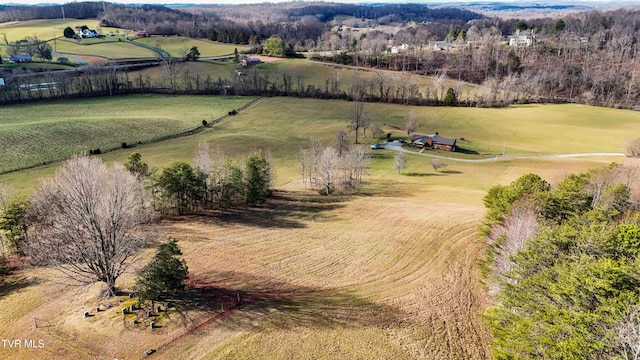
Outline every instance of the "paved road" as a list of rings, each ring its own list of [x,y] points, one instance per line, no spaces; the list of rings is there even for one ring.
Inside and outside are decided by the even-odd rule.
[[[62,53],[52,52],[52,57],[64,57],[77,63],[81,66],[84,67],[89,66],[89,63],[82,59],[74,56]]]
[[[136,41],[128,40],[126,40],[128,43],[153,51],[157,54],[163,59],[171,57],[170,56],[167,52],[166,52],[161,49],[145,44],[140,43]]]
[[[489,158],[477,159],[464,159],[431,154],[427,151],[415,152],[402,148],[402,143],[396,141],[389,143],[385,143],[385,149],[394,151],[398,151],[416,155],[431,157],[451,161],[474,163],[491,162],[500,160],[523,159],[543,159],[566,158],[589,157],[616,156],[627,156],[623,153],[607,153],[603,152],[583,153],[562,154],[540,155],[508,155],[502,156],[502,155]]]

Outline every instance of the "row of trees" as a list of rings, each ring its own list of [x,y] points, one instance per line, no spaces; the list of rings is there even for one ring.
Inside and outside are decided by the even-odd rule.
[[[494,338],[494,355],[498,358],[568,358],[593,359],[610,358],[637,359],[640,353],[637,345],[640,341],[638,314],[640,307],[638,292],[640,285],[640,268],[637,259],[640,254],[640,184],[638,180],[638,168],[613,164],[606,168],[568,176],[553,186],[536,175],[525,175],[507,186],[496,186],[490,189],[484,200],[487,207],[486,231],[490,243],[486,271],[496,304],[487,312]]]
[[[338,70],[326,78],[322,86],[308,84],[306,76],[301,73],[294,73],[284,70],[277,70],[269,72],[254,68],[249,69],[240,76],[234,71],[227,77],[213,77],[209,74],[185,66],[175,59],[166,59],[161,62],[163,76],[155,80],[140,72],[130,72],[126,66],[110,65],[95,66],[62,72],[47,71],[36,73],[18,69],[14,73],[5,76],[6,85],[0,93],[0,102],[5,104],[39,100],[102,96],[110,96],[137,93],[152,93],[289,96],[342,99],[354,99],[362,101],[377,101],[408,104],[428,104],[441,105],[445,104],[447,88],[444,75],[435,78],[434,85],[420,88],[417,76],[404,75],[397,78],[382,72],[378,73],[372,78],[358,78],[345,85],[342,76],[342,71]],[[197,48],[189,50],[184,56],[194,60],[198,58]],[[453,94],[461,94],[463,90],[463,83],[452,88]],[[37,84],[37,87],[20,87],[23,83]],[[463,105],[472,105],[475,101],[466,101]]]
[[[269,160],[261,149],[247,156],[242,162],[225,156],[220,149],[210,149],[207,143],[200,143],[197,148],[193,165],[183,161],[174,162],[161,171],[154,169],[149,170],[148,165],[143,162],[139,153],[132,153],[125,165],[127,169],[146,181],[147,186],[151,191],[154,207],[164,213],[172,213],[184,215],[202,208],[227,208],[235,205],[260,203],[265,201],[271,194],[272,172]]]

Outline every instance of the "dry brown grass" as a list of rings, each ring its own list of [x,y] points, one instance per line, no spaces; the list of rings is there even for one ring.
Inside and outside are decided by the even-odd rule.
[[[374,358],[483,359],[488,357],[488,334],[479,318],[485,303],[474,265],[483,247],[478,240],[476,225],[483,210],[477,206],[407,198],[355,197],[327,198],[297,189],[278,192],[276,198],[264,205],[234,212],[209,212],[187,218],[164,220],[156,230],[179,239],[196,285],[211,295],[206,307],[159,320],[163,327],[152,331],[131,325],[132,316],[124,320],[118,310],[131,302],[126,297],[110,300],[113,308],[82,320],[82,312],[93,309],[100,301],[97,297],[98,287],[73,291],[50,283],[48,270],[35,271],[31,284],[8,291],[0,300],[0,307],[20,309],[18,313],[1,312],[0,321],[15,324],[0,331],[2,338],[33,338],[46,340],[45,349],[11,350],[8,357],[27,358],[32,356],[85,358],[113,356],[131,358],[148,348],[157,348],[157,358],[336,358]],[[242,303],[231,311],[220,314],[220,300],[229,308],[236,291],[242,293]],[[33,318],[44,319],[53,326],[35,328]]]

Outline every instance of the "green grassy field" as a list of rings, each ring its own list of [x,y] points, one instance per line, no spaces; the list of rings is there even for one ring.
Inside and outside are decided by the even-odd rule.
[[[12,43],[27,37],[32,37],[47,41],[56,37],[61,37],[63,33],[64,28],[69,27],[75,30],[75,26],[80,26],[85,25],[92,29],[96,29],[99,24],[99,20],[83,19],[50,19],[48,20],[36,20],[17,22],[12,22],[0,24],[0,40],[4,42],[4,35],[7,41]]]
[[[101,38],[99,39],[84,39],[79,42],[75,40],[65,39],[60,39],[56,41],[56,46],[57,52],[62,53],[84,55],[98,56],[110,59],[135,58],[153,58],[157,54],[151,50],[137,46],[127,42],[121,42],[108,38]]]
[[[0,169],[6,171],[14,168],[31,166],[39,163],[48,162],[65,158],[72,154],[93,149],[107,149],[117,147],[123,143],[132,144],[193,129],[201,125],[203,120],[211,121],[252,100],[251,98],[133,96],[125,96],[117,98],[102,98],[51,103],[39,105],[20,105],[4,107],[0,117],[0,142],[2,146],[0,153]]]
[[[122,142],[131,143],[168,133],[174,133],[193,128],[250,100],[214,97],[176,97],[133,96],[127,97],[84,100],[62,103],[8,107],[0,115],[0,142],[4,147],[0,153],[4,168],[33,164],[96,148],[118,147]],[[501,154],[506,140],[506,154],[554,154],[590,152],[621,152],[624,142],[640,131],[640,116],[637,112],[575,105],[528,105],[497,109],[453,108],[449,107],[409,107],[385,104],[365,104],[365,111],[370,112],[374,120],[395,137],[407,137],[403,130],[412,109],[420,120],[418,135],[438,132],[445,137],[466,138],[458,144],[470,154],[453,155],[466,158],[479,158]],[[278,168],[276,179],[280,185],[297,179],[297,152],[307,144],[311,136],[319,136],[327,144],[331,143],[336,132],[345,128],[351,102],[287,98],[269,98],[261,101],[245,112],[198,134],[184,138],[136,148],[151,165],[161,167],[176,159],[189,160],[197,143],[203,141],[222,147],[227,155],[240,156],[260,147],[269,151]],[[429,171],[426,158],[415,155],[409,157],[409,164],[417,167],[406,170],[417,179]],[[374,169],[385,172],[390,171],[394,154],[382,151],[374,153]],[[34,177],[27,172],[7,175],[24,190]],[[493,168],[488,165],[452,163],[450,168],[465,168],[478,174]],[[482,182],[477,186],[473,178],[460,177],[460,187],[482,189],[493,183]],[[105,159],[123,161],[132,150],[127,149],[103,155]],[[360,139],[365,144],[382,141],[369,136]],[[45,169],[32,170],[45,175]]]
[[[188,52],[193,46],[197,47],[202,57],[213,57],[233,54],[236,48],[240,53],[248,48],[246,46],[231,44],[226,44],[214,42],[207,40],[201,40],[175,36],[164,37],[160,36],[152,36],[148,38],[133,38],[131,40],[164,50],[172,56],[177,57],[181,57]]]
[[[480,315],[488,304],[476,265],[485,248],[477,229],[484,212],[482,198],[491,185],[508,183],[525,173],[535,172],[552,182],[569,173],[602,166],[625,158],[543,159],[466,163],[447,161],[450,166],[435,173],[423,156],[407,155],[408,167],[399,174],[390,167],[395,153],[385,150],[376,151],[362,190],[357,195],[324,197],[305,189],[299,180],[296,156],[314,135],[329,145],[337,131],[345,128],[350,102],[288,98],[265,98],[239,114],[194,135],[100,155],[106,161],[124,161],[132,151],[138,151],[152,167],[162,167],[175,160],[191,160],[196,144],[204,140],[231,156],[242,156],[259,147],[270,153],[275,173],[276,197],[264,205],[231,212],[210,212],[190,217],[167,218],[151,227],[161,241],[171,236],[179,240],[194,283],[217,294],[205,307],[154,318],[163,327],[155,330],[127,325],[117,310],[132,301],[126,297],[105,300],[97,297],[100,286],[72,290],[50,282],[52,274],[48,269],[22,269],[0,284],[0,307],[15,310],[0,313],[0,331],[0,338],[15,338],[18,334],[47,341],[37,356],[49,358],[138,357],[144,349],[155,348],[159,359],[312,358],[490,359],[489,335]],[[639,113],[574,105],[534,105],[492,109],[406,107],[386,104],[365,104],[365,109],[395,137],[407,136],[402,129],[412,109],[421,120],[418,133],[440,132],[444,136],[468,138],[467,146],[482,152],[500,152],[506,139],[508,153],[544,154],[595,151],[617,152],[626,138],[640,131]],[[134,119],[150,131],[159,121],[189,127],[216,111],[236,107],[250,100],[233,98],[141,96],[87,100],[6,108],[13,114],[2,118],[0,129],[47,127],[54,133],[75,133],[64,127],[72,124],[85,131],[73,139],[98,131],[82,119],[91,119],[117,134],[120,121],[129,126]],[[59,164],[0,176],[0,180],[24,194],[32,190],[38,178],[51,175]],[[81,312],[107,302],[113,308],[82,320]],[[220,308],[228,309],[237,291],[242,294],[242,305],[220,316]],[[33,358],[33,353],[23,349],[8,353],[8,358]],[[24,137],[22,152],[29,154],[39,140]],[[51,328],[34,328],[34,318],[51,323]],[[133,278],[128,273],[118,285],[127,289]],[[367,136],[363,143],[380,141]],[[116,138],[104,131],[100,136]]]
[[[108,357],[135,358],[148,348],[155,348],[159,359],[312,358],[490,359],[489,334],[480,315],[489,304],[476,266],[485,249],[477,229],[484,212],[482,198],[491,185],[507,183],[531,171],[553,182],[568,173],[606,165],[625,158],[543,159],[466,163],[447,161],[449,166],[436,173],[428,164],[428,157],[407,155],[408,168],[399,174],[391,167],[395,153],[387,150],[376,151],[362,190],[355,196],[324,197],[305,189],[299,180],[296,156],[314,135],[329,146],[337,130],[345,128],[350,102],[289,98],[264,98],[239,114],[194,135],[100,155],[105,160],[122,162],[135,150],[153,167],[163,167],[175,160],[191,160],[196,145],[203,140],[231,156],[242,156],[260,147],[270,155],[275,173],[276,197],[266,204],[228,213],[214,212],[180,218],[167,218],[151,227],[160,240],[175,236],[183,250],[195,285],[213,290],[216,294],[205,307],[154,318],[162,327],[152,332],[146,327],[131,327],[116,310],[132,302],[127,296],[104,300],[97,296],[101,285],[72,290],[50,281],[53,275],[49,269],[20,269],[0,284],[0,307],[14,310],[0,313],[0,330],[0,338],[28,337],[45,340],[47,346],[37,352],[38,357],[87,359]],[[421,120],[418,133],[440,132],[443,136],[467,138],[466,147],[482,153],[499,153],[507,140],[507,153],[543,154],[598,151],[617,152],[626,139],[640,131],[640,113],[575,105],[532,105],[493,109],[409,107],[385,104],[365,104],[365,109],[394,137],[406,137],[403,128],[412,109]],[[54,144],[73,143],[83,150],[104,137],[119,145],[122,136],[200,125],[201,120],[251,101],[244,98],[136,96],[10,107],[0,115],[0,134],[13,145],[0,148],[0,154],[19,153],[28,156],[50,152]],[[27,195],[41,178],[52,175],[59,163],[0,176],[0,181]],[[79,314],[102,303],[113,307],[84,320]],[[24,359],[35,356],[27,349],[4,352],[9,358]],[[229,309],[238,290],[242,295],[242,305],[221,315],[221,308]],[[132,283],[132,274],[125,275],[118,286],[126,288]],[[34,328],[34,318],[52,325]],[[368,135],[362,143],[379,142]],[[20,139],[6,136],[25,133]]]

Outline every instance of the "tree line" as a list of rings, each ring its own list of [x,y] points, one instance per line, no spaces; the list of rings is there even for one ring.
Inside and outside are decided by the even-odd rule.
[[[496,186],[490,189],[484,199],[487,210],[484,229],[489,245],[484,271],[495,304],[486,312],[494,339],[493,349],[495,358],[636,359],[640,354],[640,323],[638,315],[640,308],[640,267],[637,260],[640,253],[640,184],[638,180],[638,168],[612,164],[605,168],[568,176],[554,185],[533,174],[523,176],[507,186]]]

